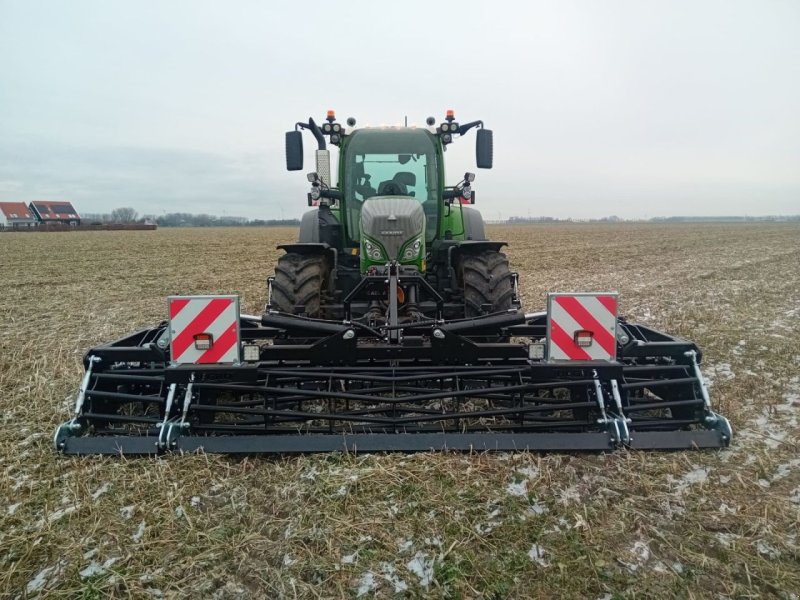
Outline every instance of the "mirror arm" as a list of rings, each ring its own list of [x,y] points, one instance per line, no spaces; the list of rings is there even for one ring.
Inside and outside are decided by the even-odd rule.
[[[479,120],[460,125],[457,133],[460,135],[464,135],[468,131],[474,127],[479,126],[482,128],[484,127],[483,121]]]
[[[322,197],[334,200],[343,200],[343,195],[341,191],[328,188],[321,190],[320,195]]]
[[[307,129],[313,134],[318,143],[318,149],[322,150],[326,149],[326,143],[322,132],[313,119],[314,118],[309,118],[309,122],[307,123],[298,122],[295,124],[295,128]]]

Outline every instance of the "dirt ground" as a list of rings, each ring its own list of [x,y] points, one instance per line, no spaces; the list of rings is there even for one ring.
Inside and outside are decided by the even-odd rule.
[[[735,431],[732,448],[722,451],[663,453],[619,452],[607,455],[506,454],[328,455],[284,458],[176,456],[160,459],[72,458],[55,455],[50,438],[56,425],[67,419],[82,372],[81,357],[90,346],[164,319],[168,294],[234,293],[241,295],[243,312],[260,313],[265,301],[265,279],[278,255],[275,244],[294,240],[293,229],[200,229],[0,235],[0,597],[251,597],[654,598],[800,598],[800,425],[800,226],[793,224],[616,225],[492,226],[490,237],[508,240],[512,267],[519,272],[526,310],[543,310],[546,291],[619,291],[624,315],[696,341],[705,353],[703,370],[710,381],[714,407],[730,418]]]

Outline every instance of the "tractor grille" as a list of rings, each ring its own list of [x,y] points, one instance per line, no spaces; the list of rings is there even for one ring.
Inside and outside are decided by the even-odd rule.
[[[381,243],[384,247],[390,260],[398,258],[400,250],[403,244],[425,231],[425,214],[419,202],[413,198],[386,196],[367,200],[364,204],[361,215],[361,230],[363,234]]]

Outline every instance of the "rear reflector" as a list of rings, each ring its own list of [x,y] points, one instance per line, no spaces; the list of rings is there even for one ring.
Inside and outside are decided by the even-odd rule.
[[[583,329],[575,331],[573,336],[574,342],[578,347],[589,347],[592,345],[593,337],[593,331]]]
[[[212,334],[208,333],[198,333],[193,336],[195,348],[198,350],[203,351],[211,349],[213,345],[213,338]]]

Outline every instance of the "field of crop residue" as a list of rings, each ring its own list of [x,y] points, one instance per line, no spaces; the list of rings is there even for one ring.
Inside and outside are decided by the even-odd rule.
[[[714,406],[731,419],[735,432],[733,447],[723,451],[664,453],[619,452],[609,455],[463,454],[321,455],[289,458],[176,456],[159,459],[72,458],[55,455],[50,438],[56,425],[68,418],[82,372],[81,357],[88,347],[164,319],[167,294],[233,293],[241,295],[244,312],[259,313],[265,301],[264,281],[278,255],[275,244],[294,240],[294,229],[207,229],[0,235],[0,588],[2,597],[176,597],[221,598],[279,597],[626,598],[797,598],[800,593],[800,424],[800,227],[791,224],[715,225],[561,225],[490,228],[491,237],[509,240],[512,265],[519,272],[526,309],[542,310],[546,291],[619,290],[623,315],[696,341],[705,352],[704,371],[710,381]]]

